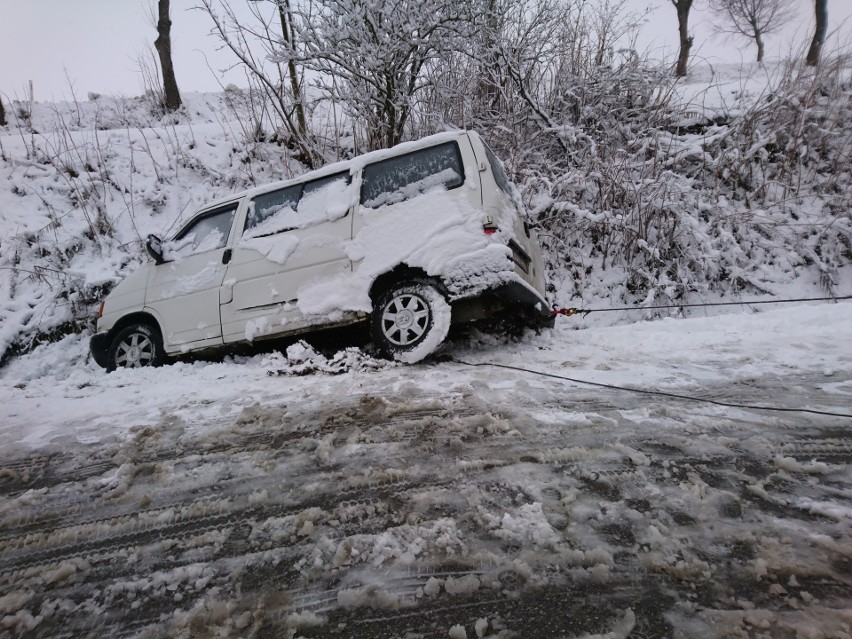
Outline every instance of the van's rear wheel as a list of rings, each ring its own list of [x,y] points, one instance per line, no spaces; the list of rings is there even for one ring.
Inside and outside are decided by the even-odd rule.
[[[433,352],[444,340],[449,329],[451,317],[451,308],[445,298],[435,285],[427,281],[410,281],[397,284],[380,295],[376,301],[371,318],[371,330],[373,342],[383,354],[407,363],[413,363],[419,361]]]
[[[159,331],[144,323],[133,323],[117,333],[109,348],[107,356],[107,370],[111,371],[117,368],[135,368],[161,365],[165,360],[165,355]]]

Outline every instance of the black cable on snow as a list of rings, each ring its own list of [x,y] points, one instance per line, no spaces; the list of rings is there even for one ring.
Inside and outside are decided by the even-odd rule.
[[[651,306],[638,306],[590,309],[574,308],[560,309],[554,308],[552,314],[572,315],[579,314],[586,315],[593,312],[636,311],[679,308],[713,307],[730,306],[748,306],[766,304],[777,304],[801,302],[832,301],[851,300],[852,295],[845,296],[806,298],[800,298],[765,300],[753,300],[707,303],[674,304]]]
[[[449,361],[472,367],[491,367],[508,369],[571,382],[586,385],[641,394],[652,395],[697,402],[701,402],[725,407],[779,412],[800,413],[806,413],[818,415],[852,419],[852,414],[840,413],[802,408],[793,408],[759,405],[751,405],[728,402],[663,391],[627,387],[611,384],[582,380],[565,376],[508,365],[487,362],[483,363],[473,363],[453,358]]]

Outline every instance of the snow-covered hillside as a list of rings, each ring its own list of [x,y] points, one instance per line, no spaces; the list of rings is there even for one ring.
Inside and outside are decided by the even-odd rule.
[[[501,129],[480,131],[501,149],[516,177],[548,250],[554,302],[588,306],[780,296],[849,295],[852,182],[848,160],[848,90],[833,86],[830,97],[819,97],[820,77],[798,79],[793,69],[780,65],[695,69],[687,81],[665,89],[673,93],[651,111],[624,116],[646,118],[607,133],[596,119],[557,133],[589,162],[562,174],[543,174],[548,158],[531,143],[508,149]],[[40,343],[89,328],[102,295],[146,258],[141,240],[149,233],[167,235],[204,203],[243,188],[303,173],[283,139],[255,128],[247,93],[232,87],[219,95],[188,95],[183,112],[169,117],[152,116],[149,100],[100,97],[80,103],[15,103],[10,110],[10,125],[0,130],[0,364]],[[313,109],[320,150],[329,161],[351,152],[351,140],[326,108]],[[602,134],[612,135],[611,144],[626,144],[623,157],[584,150],[588,143],[602,149]],[[796,95],[804,100],[798,124],[783,119],[795,114]]]

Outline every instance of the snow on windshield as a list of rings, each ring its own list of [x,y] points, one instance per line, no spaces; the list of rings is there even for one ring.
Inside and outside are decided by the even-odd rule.
[[[351,191],[347,176],[336,175],[329,178],[324,178],[305,185],[301,198],[292,196],[293,187],[255,197],[251,203],[245,232],[243,234],[244,240],[275,234],[290,230],[306,228],[323,222],[336,220],[346,215],[351,203]]]
[[[166,260],[178,260],[185,257],[224,247],[230,233],[237,206],[232,204],[228,209],[211,214],[207,214],[193,222],[179,234],[177,239],[169,241],[163,243],[163,255]]]
[[[214,228],[199,238],[197,233],[192,233],[178,240],[164,242],[162,247],[163,255],[166,260],[176,260],[193,255],[216,249],[224,246],[226,238],[222,230]]]
[[[279,233],[286,230],[297,228],[298,222],[297,211],[289,205],[276,205],[264,210],[264,219],[260,222],[253,226],[248,226],[243,234],[243,240]],[[258,204],[254,201],[250,204],[249,217],[249,225],[258,208]]]
[[[306,186],[297,208],[298,216],[297,227],[301,228],[326,221],[332,221],[343,217],[347,212],[351,204],[351,186],[345,177],[335,177],[333,180],[316,188],[311,188],[311,182]]]
[[[166,241],[162,242],[162,251],[164,259],[167,261],[177,260],[183,257],[190,256],[193,252],[195,234],[191,233],[178,240]]]

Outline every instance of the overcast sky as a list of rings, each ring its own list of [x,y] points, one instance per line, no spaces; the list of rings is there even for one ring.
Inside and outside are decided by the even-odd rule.
[[[157,33],[148,18],[150,5],[156,5],[156,0],[0,0],[0,92],[9,97],[23,96],[27,81],[33,80],[35,100],[70,99],[69,78],[79,99],[84,99],[89,92],[133,96],[143,92],[137,59],[148,51]],[[196,0],[172,0],[172,22],[173,58],[178,82],[182,91],[212,91],[220,89],[216,76],[208,67],[205,57],[216,72],[233,62],[209,33],[209,17],[192,8]],[[753,47],[714,35],[706,8],[707,0],[696,0],[690,23],[695,36],[694,52],[697,57],[714,62],[752,61],[754,55]],[[643,29],[640,46],[660,56],[673,54],[677,44],[676,14],[669,0],[624,0],[631,9],[654,6],[650,21]],[[798,18],[783,33],[768,37],[767,57],[777,57],[809,39],[812,26],[812,0],[799,0],[801,6]],[[828,0],[831,30],[840,27],[840,37],[848,43],[852,36],[852,0]],[[243,84],[240,74],[232,74],[222,81]],[[246,0],[231,0],[231,4],[243,11]]]

